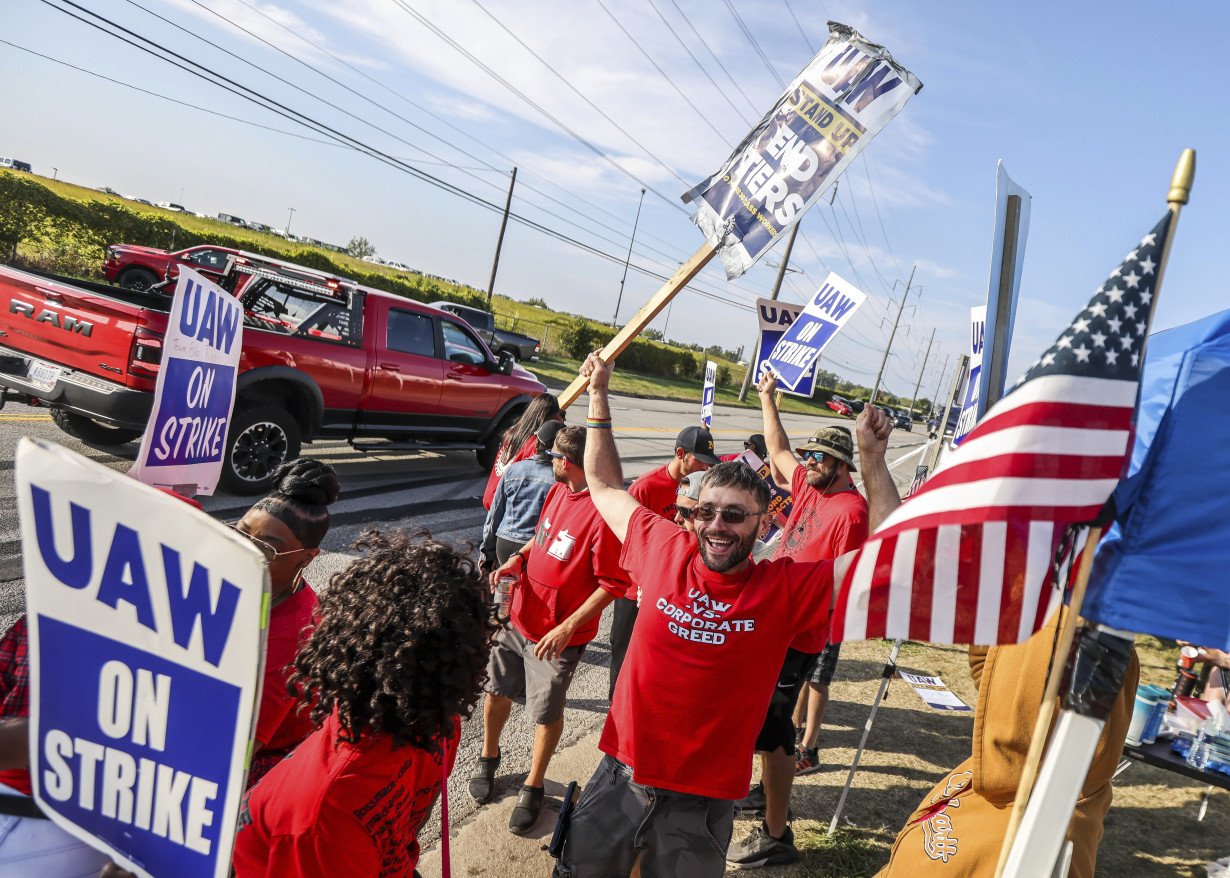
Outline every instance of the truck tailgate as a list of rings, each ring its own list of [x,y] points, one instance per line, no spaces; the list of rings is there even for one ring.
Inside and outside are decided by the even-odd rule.
[[[56,366],[65,367],[109,380],[131,385],[149,383],[149,378],[129,375],[129,364],[135,330],[155,318],[159,331],[165,327],[165,315],[88,289],[6,267],[0,267],[0,344],[19,353]]]

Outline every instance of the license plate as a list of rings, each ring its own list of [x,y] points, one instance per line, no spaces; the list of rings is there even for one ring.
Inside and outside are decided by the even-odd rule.
[[[37,389],[47,392],[53,390],[61,372],[59,367],[39,361],[32,361],[27,372],[28,381]]]

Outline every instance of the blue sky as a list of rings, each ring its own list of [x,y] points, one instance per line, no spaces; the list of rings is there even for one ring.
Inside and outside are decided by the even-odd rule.
[[[1196,147],[1199,165],[1192,203],[1183,213],[1154,328],[1188,322],[1222,307],[1227,124],[1216,54],[1168,35],[1178,31],[1204,38],[1226,33],[1230,16],[1212,4],[1171,13],[1154,4],[814,3],[803,0],[520,0],[125,0],[75,0],[168,48],[455,186],[502,205],[511,166],[520,168],[513,210],[617,258],[606,260],[514,223],[506,237],[496,290],[520,299],[541,296],[555,309],[611,319],[642,181],[648,184],[632,264],[667,275],[702,243],[677,197],[716,169],[782,90],[770,69],[788,83],[824,40],[829,19],[847,22],[888,47],[925,85],[843,176],[834,204],[819,203],[805,218],[783,298],[797,303],[835,270],[871,297],[821,363],[850,379],[871,383],[910,266],[919,268],[884,383],[895,394],[912,392],[932,328],[937,337],[919,395],[932,395],[944,360],[967,345],[969,307],[986,299],[996,160],[1034,197],[1010,374],[1014,378],[1060,331],[1108,272],[1162,213],[1171,171],[1182,147]],[[55,11],[41,0],[8,0],[1,39],[182,102],[272,128],[258,128],[130,90],[0,44],[0,81],[6,82],[0,153],[30,161],[39,173],[161,200],[284,226],[293,206],[292,231],[340,243],[364,235],[384,257],[485,288],[500,217],[261,109]],[[669,337],[731,348],[750,343],[756,325],[750,302],[772,288],[776,252],[731,284],[715,264],[669,311]],[[660,282],[635,270],[629,274],[619,315],[626,320]],[[533,106],[460,52],[445,37],[513,85]],[[732,6],[767,57],[766,65],[735,19]],[[623,173],[576,138],[582,138],[627,170]],[[280,53],[228,23],[235,22],[286,53]]]

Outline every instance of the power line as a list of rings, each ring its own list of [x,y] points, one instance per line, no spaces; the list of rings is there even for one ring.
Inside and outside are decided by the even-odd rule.
[[[753,113],[760,113],[759,107],[748,96],[736,79],[730,73],[709,44],[692,23],[691,18],[681,10],[676,0],[669,0],[676,11],[701,44],[709,54],[722,72],[726,74],[732,85],[740,94],[752,109]]]
[[[778,83],[781,88],[785,88],[786,84],[772,65],[769,59],[733,4],[730,0],[722,0],[725,4],[738,26],[766,67]]]
[[[894,252],[886,230],[882,216],[879,209],[874,187],[872,183],[866,151],[863,151],[860,155],[864,169],[873,203],[877,217],[887,248],[899,275],[904,274]]]
[[[783,0],[784,3],[795,25],[811,53],[815,55],[817,51],[807,34],[800,23],[798,18],[793,9],[789,0]]]

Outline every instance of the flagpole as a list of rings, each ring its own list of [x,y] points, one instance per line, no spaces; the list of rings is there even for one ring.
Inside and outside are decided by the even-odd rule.
[[[1061,621],[1060,635],[1056,650],[1052,655],[1046,690],[1033,733],[995,872],[996,878],[1001,878],[1031,795],[1042,759],[1056,708],[1062,674],[1056,666],[1061,657],[1066,662],[1074,636],[1077,618],[1080,614],[1095,551],[1102,532],[1102,527],[1093,527],[1090,532],[1082,553],[1068,613]],[[1195,150],[1185,148],[1176,164],[1167,198],[1171,219],[1159,261],[1153,295],[1156,300],[1159,295],[1182,206],[1188,203],[1195,173]],[[1139,360],[1143,368],[1147,331]],[[1151,314],[1157,312],[1155,302]]]

